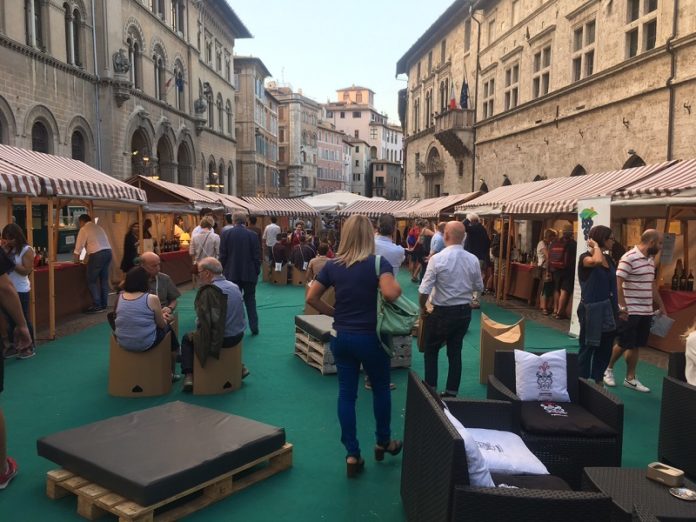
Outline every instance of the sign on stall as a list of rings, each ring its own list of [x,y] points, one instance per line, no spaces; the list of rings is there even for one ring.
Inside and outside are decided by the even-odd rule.
[[[660,255],[660,264],[663,266],[671,264],[673,260],[676,238],[676,234],[672,233],[665,233],[663,237],[663,246]]]
[[[574,284],[572,310],[569,334],[573,336],[579,336],[579,322],[577,316],[577,310],[581,297],[581,291],[577,271],[580,255],[588,251],[587,242],[591,228],[598,225],[611,226],[611,197],[600,197],[598,198],[590,198],[578,201],[577,205],[578,215],[576,265],[576,269],[574,275]]]

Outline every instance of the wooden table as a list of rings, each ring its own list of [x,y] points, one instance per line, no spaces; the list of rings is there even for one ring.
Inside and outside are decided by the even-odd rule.
[[[56,321],[75,314],[83,312],[93,304],[87,285],[86,274],[86,265],[78,263],[66,262],[55,264],[55,283]],[[34,269],[34,286],[36,298],[36,322],[35,329],[47,328],[49,324],[49,302],[48,267],[44,266]]]
[[[191,257],[187,249],[170,252],[163,252],[159,254],[161,261],[161,265],[160,270],[171,277],[175,285],[178,285],[192,281],[192,276],[191,272],[192,262]]]

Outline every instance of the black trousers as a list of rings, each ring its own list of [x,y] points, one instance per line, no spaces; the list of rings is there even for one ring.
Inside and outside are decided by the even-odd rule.
[[[433,312],[424,319],[424,348],[425,382],[437,390],[438,372],[438,356],[440,348],[445,344],[447,348],[447,354],[449,365],[445,391],[457,394],[460,385],[462,368],[461,355],[463,338],[467,331],[471,320],[471,309],[469,304],[444,307],[436,306]]]
[[[255,296],[256,286],[256,282],[232,281],[234,283],[239,287],[242,293],[247,315],[249,326],[252,332],[258,331],[258,316],[256,308],[256,300]]]

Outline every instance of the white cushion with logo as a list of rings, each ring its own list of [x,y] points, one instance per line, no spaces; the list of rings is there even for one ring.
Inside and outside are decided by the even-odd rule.
[[[566,350],[559,350],[537,355],[526,351],[515,350],[516,393],[522,401],[537,401],[570,402],[567,387]]]
[[[469,482],[471,486],[482,487],[495,487],[485,460],[475,440],[470,433],[452,413],[445,407],[444,412],[447,417],[464,442],[468,467]]]
[[[526,446],[519,436],[511,432],[485,429],[469,428],[470,434],[476,442],[490,472],[506,474],[524,474],[545,475],[550,473],[544,465]]]

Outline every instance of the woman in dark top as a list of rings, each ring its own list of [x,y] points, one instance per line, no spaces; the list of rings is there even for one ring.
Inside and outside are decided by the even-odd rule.
[[[592,228],[589,233],[588,250],[579,257],[578,276],[581,288],[581,299],[577,312],[580,324],[578,361],[580,377],[591,378],[600,385],[609,361],[616,332],[618,312],[616,265],[611,255],[614,239],[611,229],[605,226],[599,225]]]
[[[336,363],[339,384],[338,415],[342,433],[341,440],[347,451],[346,459],[348,476],[353,477],[363,470],[364,464],[356,434],[356,416],[355,407],[361,363],[372,383],[377,442],[374,450],[376,460],[383,460],[385,452],[395,456],[401,451],[402,445],[401,441],[391,439],[390,423],[391,413],[391,393],[389,385],[390,358],[382,347],[376,332],[377,314],[377,293],[379,289],[386,300],[393,301],[401,295],[401,289],[393,274],[392,267],[386,259],[381,258],[377,276],[373,229],[368,218],[354,214],[343,226],[340,245],[335,259],[328,262],[317,276],[307,295],[307,303],[323,314],[335,317],[333,326],[337,333],[330,346]],[[335,307],[329,306],[320,298],[329,287],[334,287],[336,295]]]
[[[123,273],[125,274],[135,266],[135,260],[138,255],[139,222],[135,222],[130,227],[124,239],[123,256],[120,267]]]

